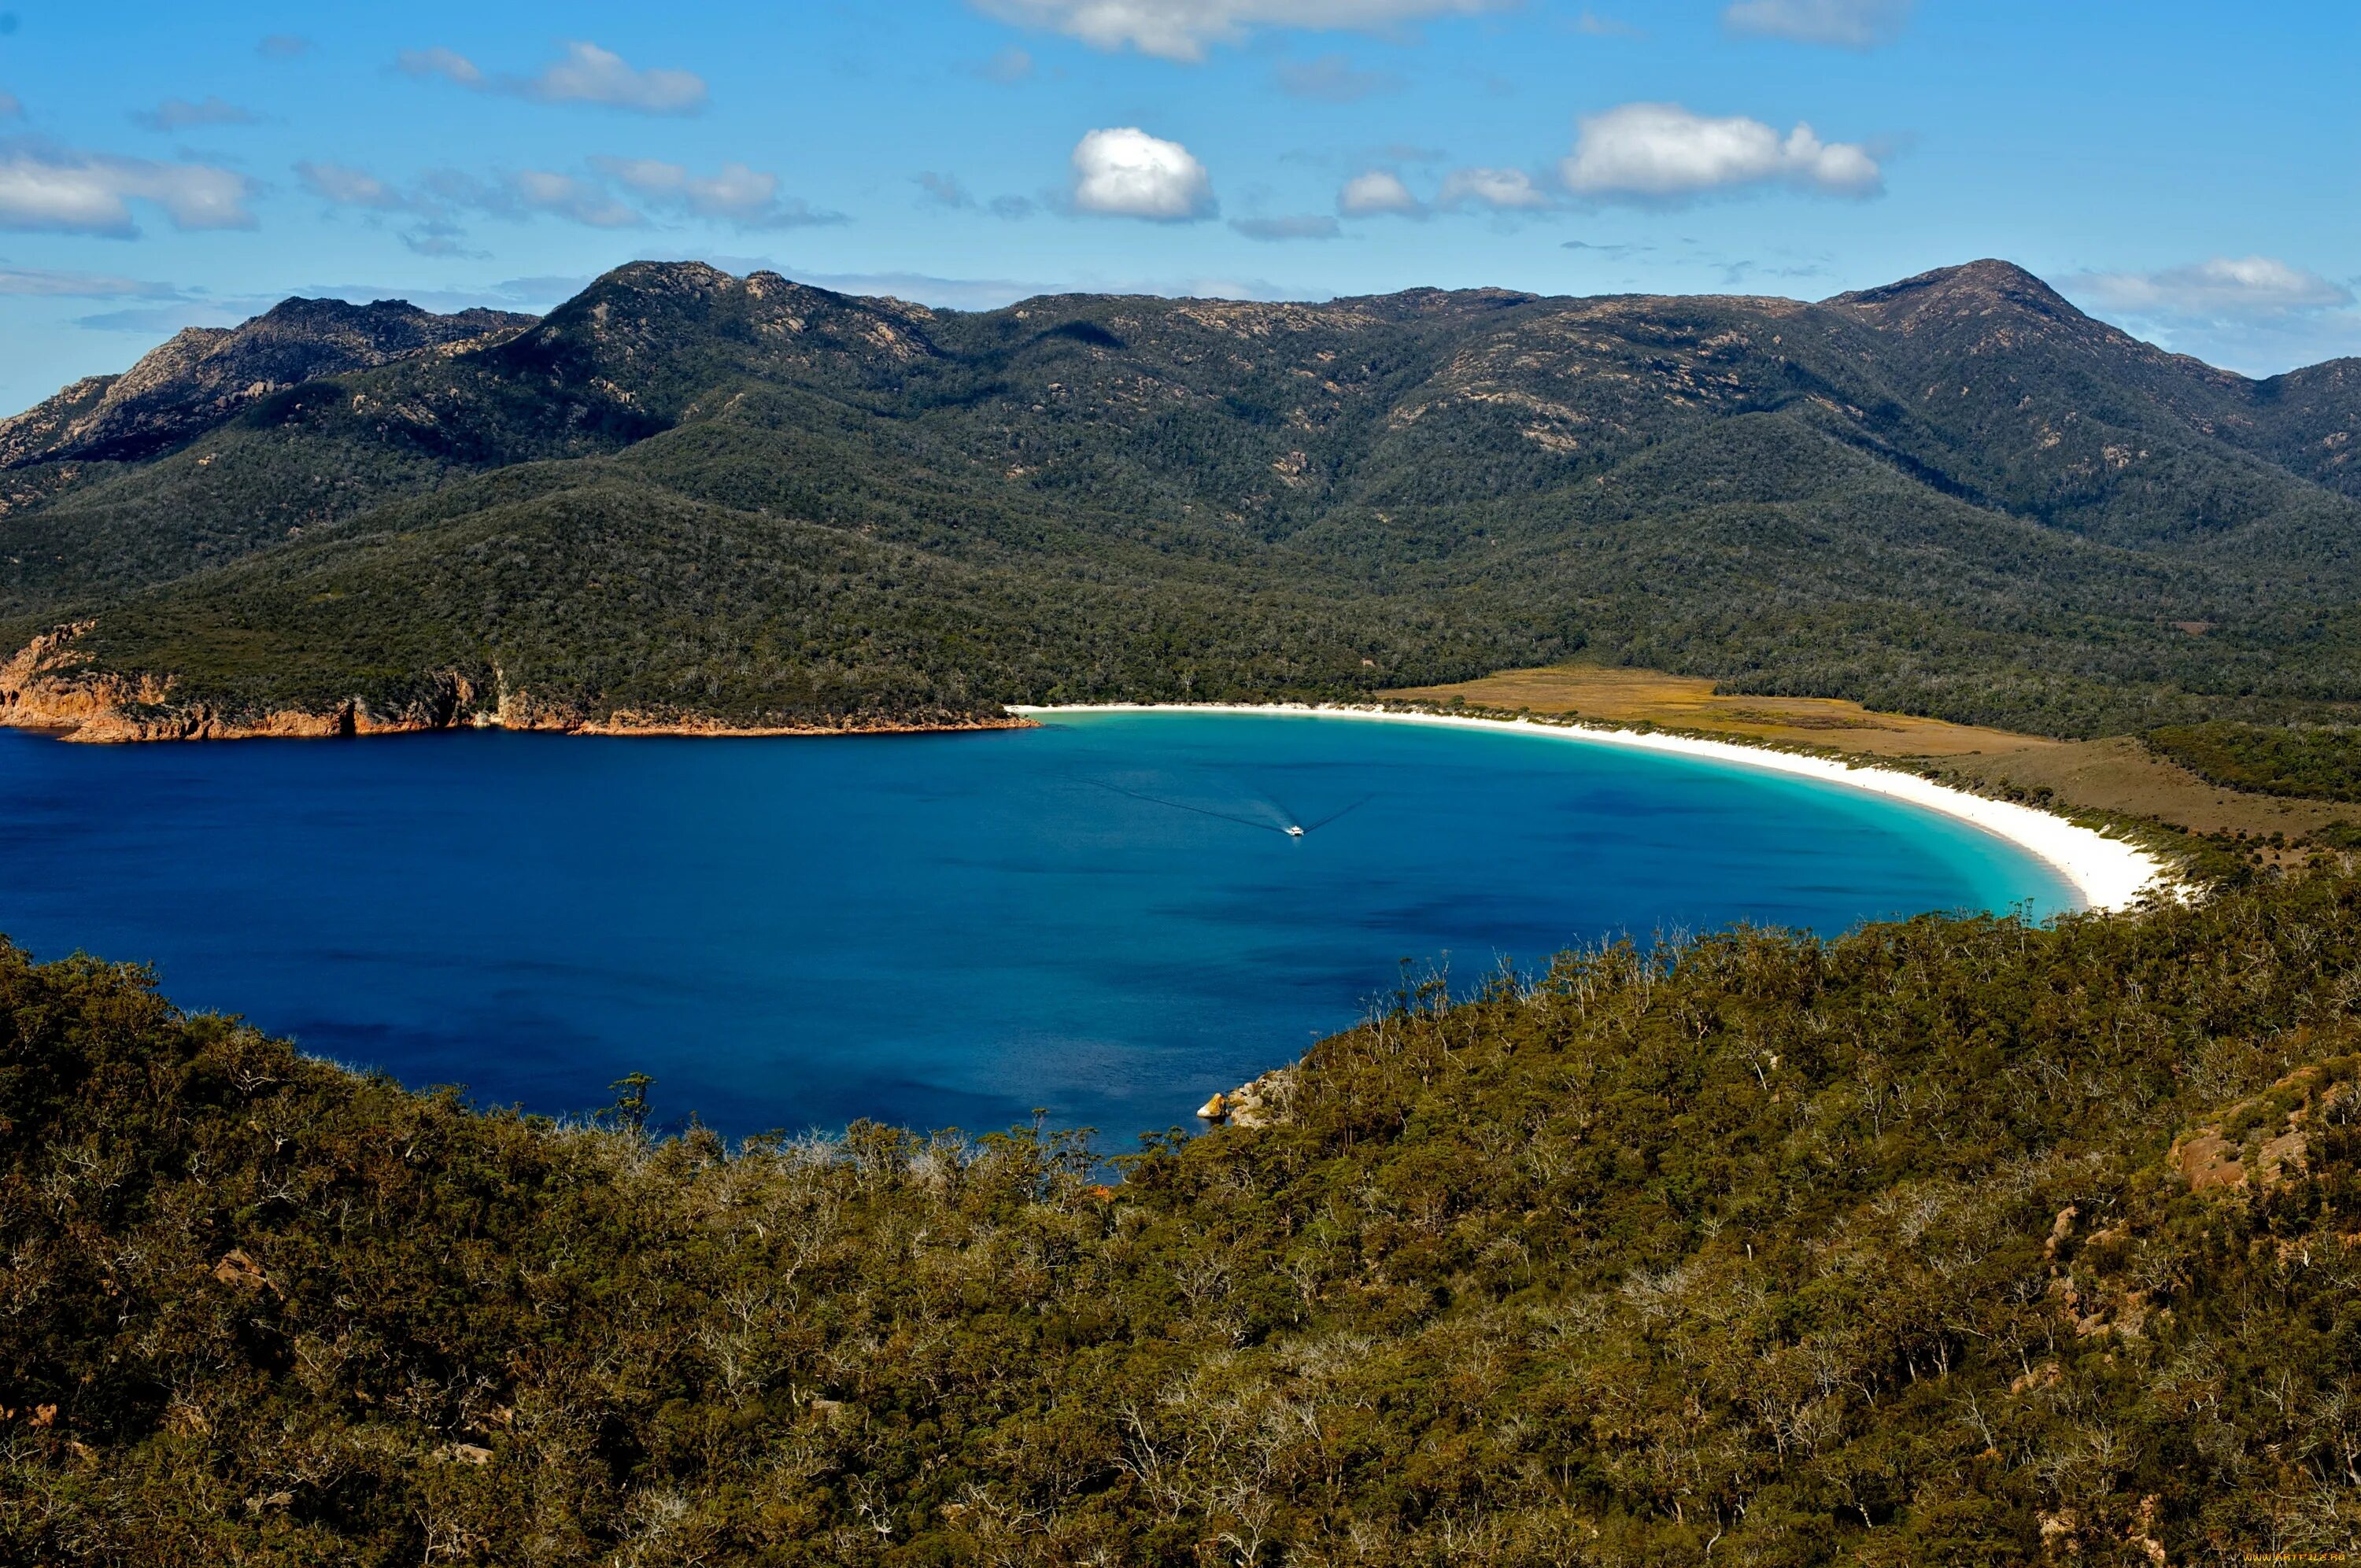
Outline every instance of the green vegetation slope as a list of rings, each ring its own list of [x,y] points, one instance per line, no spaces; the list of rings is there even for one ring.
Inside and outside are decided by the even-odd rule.
[[[2147,737],[2151,747],[2211,782],[2231,788],[2261,794],[2361,803],[2361,735],[2347,728],[2261,726],[2226,721],[2161,728]]]
[[[1028,1132],[973,1139],[856,1125],[838,1142],[562,1127],[349,1075],[224,1019],[178,1015],[137,971],[0,952],[0,1555],[26,1562],[1466,1564],[2194,1563],[2353,1548],[2361,1536],[2361,1189],[2356,1179],[2361,883],[2323,873],[2128,919],[1909,921],[1821,944],[1743,931],[1658,955],[1595,951],[1455,1007],[1429,989],[1316,1049],[1294,1077],[1285,1124],[1152,1145],[1110,1186],[1073,1139]]]

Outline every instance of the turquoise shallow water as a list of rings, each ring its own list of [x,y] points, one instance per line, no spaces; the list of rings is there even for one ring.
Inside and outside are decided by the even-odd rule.
[[[1867,918],[1936,909],[2069,908],[2071,891],[2046,865],[1973,827],[1865,794],[1747,769],[1514,733],[1290,717],[1105,713],[1023,731],[815,740],[606,740],[483,733],[335,741],[88,748],[0,730],[0,928],[44,959],[76,950],[150,962],[182,1005],[236,1011],[323,1055],[549,1113],[594,1107],[625,1071],[653,1072],[659,1117],[697,1113],[730,1132],[840,1126],[855,1116],[983,1131],[1046,1108],[1058,1124],[1096,1125],[1115,1148],[1355,1020],[1410,958],[1470,982],[1503,957],[1535,967],[1566,944],[1752,921],[1837,932]],[[1297,840],[1279,829],[1334,817]]]

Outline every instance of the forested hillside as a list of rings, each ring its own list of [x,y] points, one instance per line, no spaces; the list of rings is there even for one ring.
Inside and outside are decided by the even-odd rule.
[[[1872,926],[1829,945],[1743,930],[1668,950],[1579,952],[1457,1006],[1424,987],[1315,1050],[1285,1087],[1280,1124],[1153,1143],[1115,1177],[1067,1134],[926,1135],[859,1124],[838,1139],[654,1135],[636,1084],[604,1127],[560,1126],[347,1074],[226,1020],[177,1014],[138,971],[0,952],[0,1557],[27,1563],[1469,1564],[2220,1563],[2351,1550],[2361,1537],[2361,1187],[2356,1181],[2361,883],[2334,869],[2135,916]]]
[[[1827,302],[1422,291],[1312,305],[1062,295],[969,315],[675,263],[623,267],[537,323],[294,302],[214,343],[170,345],[119,381],[82,383],[0,432],[0,642],[44,647],[0,674],[0,711],[20,722],[110,710],[158,733],[225,732],[273,713],[344,714],[346,724],[705,719],[751,725],[972,718],[1014,701],[1348,695],[1587,652],[1770,692],[1828,696],[2056,734],[2143,732],[2163,723],[2349,718],[2361,700],[2361,495],[2346,462],[2360,389],[2341,364],[2257,384],[2159,351],[2087,317],[2016,268],[1983,261]],[[249,361],[280,368],[220,396]]]
[[[2162,728],[2149,736],[2150,746],[2210,781],[2231,788],[2263,794],[2361,803],[2361,734],[2348,728],[2270,727],[2218,720],[2211,723]]]

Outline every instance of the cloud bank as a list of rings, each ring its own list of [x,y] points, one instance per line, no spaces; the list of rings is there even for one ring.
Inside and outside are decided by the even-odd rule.
[[[2109,308],[2128,313],[2210,320],[2247,320],[2282,316],[2290,313],[2352,305],[2355,295],[2345,286],[2276,258],[2255,255],[2238,258],[2222,258],[2148,273],[2125,272],[2085,273],[2074,280],[2078,291]]]
[[[725,162],[715,175],[698,176],[685,166],[650,159],[600,158],[591,159],[592,167],[640,198],[650,208],[688,217],[724,222],[742,229],[771,229],[843,222],[841,214],[816,211],[801,199],[781,197],[779,177],[737,161]]]
[[[2342,355],[2361,354],[2361,317],[2352,288],[2283,260],[2261,255],[2222,257],[2152,271],[2088,272],[2063,279],[2060,290],[2093,311],[2169,347],[2249,375],[2267,375]]]
[[[844,222],[843,216],[782,194],[777,175],[732,160],[704,175],[686,166],[652,158],[601,157],[588,159],[586,172],[529,168],[485,179],[449,168],[428,172],[413,187],[402,188],[361,169],[328,162],[299,162],[294,170],[306,192],[334,205],[382,213],[412,214],[417,221],[402,236],[412,249],[432,256],[465,256],[456,218],[468,212],[515,222],[544,215],[597,229],[649,227],[657,216],[723,224],[741,230],[778,229]]]
[[[121,158],[36,145],[20,145],[0,151],[0,229],[130,238],[139,233],[130,203],[137,202],[160,208],[174,227],[186,231],[252,228],[256,219],[246,204],[254,187],[245,176],[210,165]]]

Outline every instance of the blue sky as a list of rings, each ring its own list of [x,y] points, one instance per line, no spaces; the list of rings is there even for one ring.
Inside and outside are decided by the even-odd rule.
[[[2257,375],[2361,350],[2357,9],[2348,5],[2041,4],[1982,0],[919,0],[697,5],[60,5],[0,0],[0,408],[21,408],[79,375],[119,369],[181,325],[230,323],[291,292],[545,309],[602,269],[637,257],[689,257],[961,307],[1059,288],[1318,299],[1427,284],[1573,292],[1730,291],[1817,297],[1989,254],[2027,265],[2088,309],[2174,348]]]

